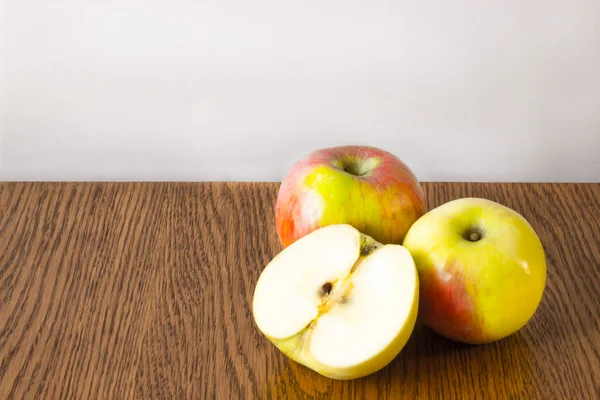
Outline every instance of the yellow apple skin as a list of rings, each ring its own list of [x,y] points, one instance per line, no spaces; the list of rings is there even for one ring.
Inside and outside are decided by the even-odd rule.
[[[357,365],[347,368],[335,368],[325,365],[317,360],[312,354],[310,348],[310,329],[307,329],[289,338],[281,339],[273,338],[265,335],[280,351],[293,360],[328,378],[339,380],[348,380],[360,378],[376,372],[388,365],[402,350],[413,332],[418,314],[418,306],[419,290],[417,285],[413,301],[413,307],[404,325],[392,342],[388,346],[375,356],[359,365]]]
[[[413,224],[402,243],[413,256],[419,276],[420,288],[419,318],[434,331],[449,339],[470,344],[485,344],[502,339],[516,332],[530,320],[540,304],[546,283],[546,261],[543,246],[535,231],[525,218],[514,210],[492,201],[479,198],[464,198],[446,203],[428,212]]]

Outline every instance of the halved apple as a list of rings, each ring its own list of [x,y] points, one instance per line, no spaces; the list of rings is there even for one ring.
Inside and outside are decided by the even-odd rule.
[[[325,376],[336,379],[352,379],[368,375],[384,367],[396,357],[406,343],[414,327],[418,310],[418,276],[414,262],[409,252],[400,245],[382,245],[346,223],[320,228],[288,246],[271,261],[262,272],[255,289],[253,301],[253,313],[258,328],[276,347],[293,360]]]

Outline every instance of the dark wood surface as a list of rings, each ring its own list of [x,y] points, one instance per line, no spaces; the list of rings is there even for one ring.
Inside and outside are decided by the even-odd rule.
[[[600,184],[492,184],[424,183],[429,208],[460,197],[475,196],[496,200],[522,213],[538,232],[546,249],[548,265],[547,289],[538,312],[526,327],[503,341],[483,346],[465,346],[443,339],[418,324],[404,351],[387,367],[374,375],[352,381],[334,381],[320,376],[286,358],[259,333],[254,324],[250,307],[254,286],[262,269],[280,249],[275,232],[274,205],[278,184],[268,183],[0,183],[0,398],[115,398],[194,398],[198,399],[285,398],[425,398],[600,399]]]

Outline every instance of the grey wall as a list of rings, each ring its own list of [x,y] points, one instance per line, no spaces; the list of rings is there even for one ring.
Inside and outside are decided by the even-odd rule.
[[[392,151],[409,164],[421,180],[494,181],[600,181],[600,4],[599,0],[389,1],[289,1],[149,0],[2,0],[0,64],[0,180],[279,180],[296,159],[316,148],[341,144],[372,144]]]

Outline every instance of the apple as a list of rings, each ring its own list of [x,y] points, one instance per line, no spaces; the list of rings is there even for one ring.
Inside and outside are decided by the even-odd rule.
[[[374,147],[364,146],[339,146],[314,151],[295,163],[281,183],[276,202],[276,223],[278,236],[281,244],[285,247],[316,229],[333,224],[350,224],[363,233],[384,244],[400,244],[409,228],[425,211],[424,194],[420,184],[413,173],[401,160],[391,153]]]
[[[535,231],[525,218],[514,210],[492,201],[479,198],[462,198],[444,204],[426,213],[410,228],[403,243],[413,256],[419,276],[420,288],[419,318],[434,331],[452,340],[472,344],[488,343],[502,339],[516,332],[528,322],[540,305],[546,282],[546,262],[543,246]]]
[[[252,308],[256,326],[278,349],[293,360],[329,378],[344,380],[362,377],[381,369],[397,356],[407,341],[414,327],[418,311],[418,275],[411,255],[402,245],[384,245],[363,234],[349,224],[335,224],[315,230],[284,249],[272,259],[262,272],[255,287]]]

